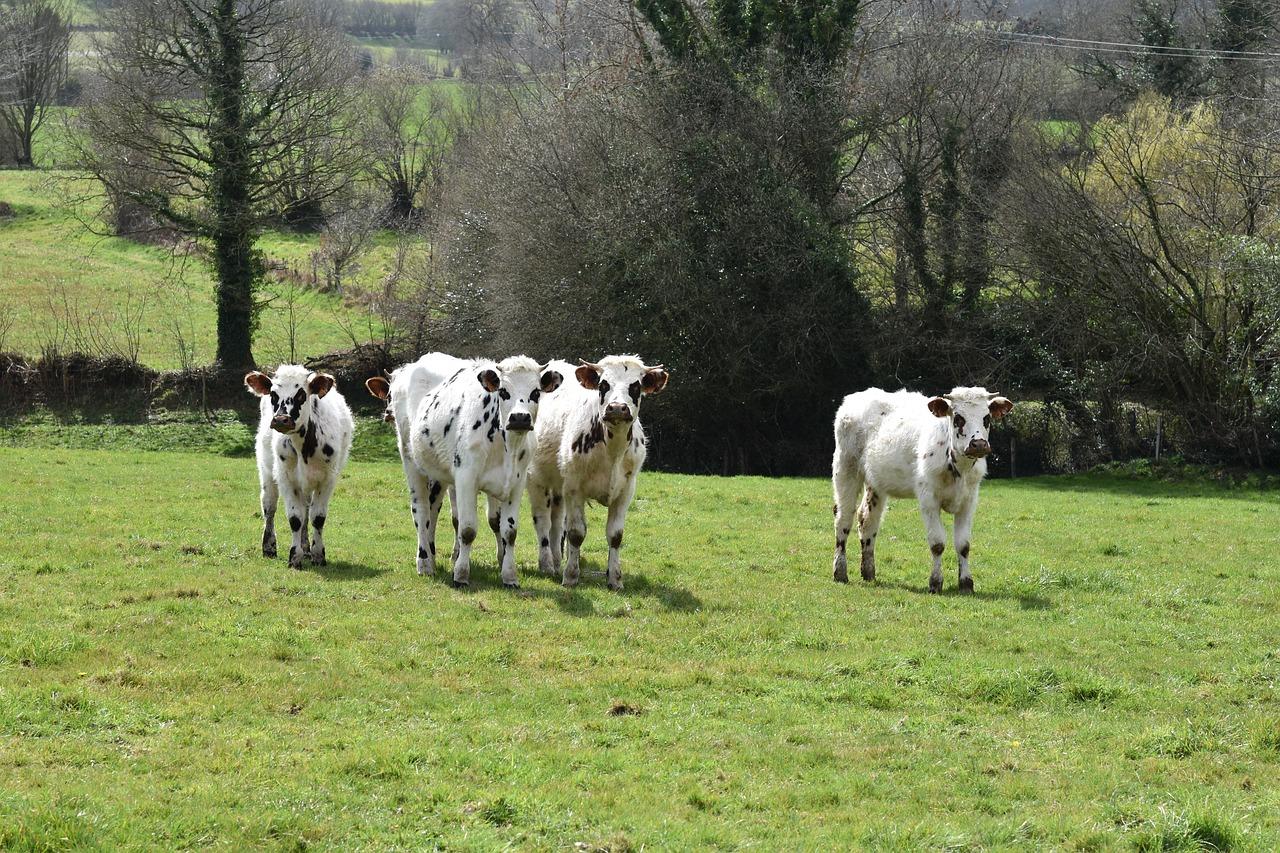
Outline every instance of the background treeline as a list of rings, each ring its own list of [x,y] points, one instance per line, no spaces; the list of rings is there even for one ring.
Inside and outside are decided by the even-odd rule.
[[[1062,470],[1153,453],[1155,441],[1199,461],[1258,467],[1280,463],[1280,255],[1277,251],[1280,111],[1275,88],[1280,12],[1272,0],[981,3],[940,0],[719,0],[438,0],[433,5],[189,0],[177,16],[178,0],[122,0],[99,12],[103,30],[82,67],[85,96],[63,115],[69,150],[102,189],[105,223],[117,232],[192,244],[219,274],[219,363],[231,369],[250,362],[259,286],[268,272],[254,242],[266,227],[308,229],[322,235],[312,277],[330,289],[352,291],[349,272],[375,242],[396,247],[382,284],[358,295],[380,323],[372,341],[390,360],[426,349],[591,358],[631,350],[673,371],[668,391],[646,406],[659,466],[726,473],[816,473],[827,467],[831,416],[842,394],[872,384],[934,391],[980,383],[1026,402],[1000,433],[1002,469],[1015,457],[1019,473]],[[426,37],[432,55],[373,57],[341,32]],[[156,57],[156,44],[203,44],[194,21],[218,29],[240,48]],[[10,95],[3,110],[48,100]],[[24,122],[5,119],[10,140],[22,136]]]

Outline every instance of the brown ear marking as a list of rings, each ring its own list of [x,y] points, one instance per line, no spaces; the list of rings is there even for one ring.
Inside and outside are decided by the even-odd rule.
[[[945,417],[950,413],[951,409],[950,403],[943,397],[938,396],[930,399],[927,404],[930,411],[935,417]]]
[[[552,370],[546,370],[541,374],[540,381],[540,389],[542,393],[552,393],[563,383],[563,377],[558,371]]]
[[[500,387],[500,379],[496,371],[489,369],[481,371],[478,375],[478,380],[488,393],[496,393]]]
[[[259,371],[253,371],[245,375],[244,381],[245,385],[251,392],[259,396],[265,396],[269,394],[271,390],[272,382],[271,378]]]
[[[1000,419],[1007,415],[1015,405],[1008,398],[997,396],[990,401],[989,410],[993,418]]]
[[[389,397],[390,383],[384,378],[380,376],[375,376],[366,380],[365,384],[370,394],[379,399],[385,400]]]
[[[661,365],[647,368],[645,373],[641,381],[641,386],[644,393],[652,395],[659,393],[665,388],[669,379],[669,372]]]
[[[318,397],[323,397],[334,387],[335,383],[334,377],[328,374],[322,373],[313,373],[308,379],[307,385],[310,392]]]
[[[584,360],[581,364],[575,371],[575,375],[579,383],[588,390],[597,390],[599,386],[600,376],[602,371],[599,365],[589,363]]]

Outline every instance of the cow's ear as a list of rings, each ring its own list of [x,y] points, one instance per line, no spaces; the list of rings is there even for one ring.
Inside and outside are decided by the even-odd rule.
[[[247,374],[244,379],[244,383],[250,391],[258,396],[266,396],[271,392],[272,382],[271,378],[259,371],[254,371]]]
[[[593,391],[598,389],[601,376],[601,370],[599,366],[584,361],[575,371],[575,375],[580,384],[585,388]]]
[[[335,386],[335,380],[333,376],[323,373],[313,373],[308,379],[308,389],[310,393],[318,397],[323,397]]]
[[[382,400],[388,399],[390,391],[390,384],[384,377],[376,376],[366,380],[366,387],[371,394],[375,397]]]
[[[952,410],[949,401],[940,396],[931,398],[927,404],[930,411],[934,416],[940,418],[948,416]]]
[[[478,373],[478,380],[488,393],[496,393],[500,387],[500,379],[496,371],[491,369],[487,369]]]
[[[665,388],[670,376],[663,366],[659,366],[647,368],[641,380],[642,391],[646,394],[650,395],[659,393]]]
[[[558,371],[552,370],[545,370],[540,377],[540,389],[542,393],[552,393],[563,383],[563,376]]]
[[[989,408],[992,417],[998,420],[1007,415],[1015,405],[1008,399],[1001,396],[996,396],[990,401]]]

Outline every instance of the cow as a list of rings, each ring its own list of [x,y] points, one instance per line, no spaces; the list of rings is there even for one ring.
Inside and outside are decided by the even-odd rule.
[[[433,352],[424,355],[416,361],[397,367],[388,377],[378,376],[366,379],[366,387],[373,396],[385,402],[383,420],[394,424],[397,434],[397,444],[410,496],[410,509],[417,534],[417,550],[416,569],[419,575],[432,575],[435,570],[435,526],[443,499],[443,485],[433,482],[417,468],[413,461],[410,440],[414,417],[424,397],[472,363],[445,353]],[[456,504],[451,504],[455,527],[457,523]]]
[[[273,558],[278,553],[273,521],[281,492],[292,535],[288,565],[299,570],[307,558],[316,566],[327,563],[323,536],[330,500],[350,452],[355,427],[351,412],[331,375],[312,371],[300,365],[281,365],[272,377],[258,371],[249,372],[243,380],[249,391],[260,397],[260,419],[256,439],[256,453],[264,527],[262,535],[262,556]],[[314,538],[308,542],[308,526],[314,529]]]
[[[422,399],[411,421],[409,451],[417,472],[432,483],[432,488],[449,487],[459,530],[452,579],[456,587],[467,587],[470,577],[470,550],[476,535],[476,500],[481,491],[490,497],[490,516],[497,519],[498,551],[503,584],[510,588],[518,587],[514,555],[518,512],[535,440],[533,435],[542,394],[551,395],[562,383],[563,374],[526,356],[513,356],[496,363],[482,359],[466,364]],[[427,508],[433,516],[439,509],[438,491]],[[434,531],[434,516],[428,529]]]
[[[638,415],[641,397],[663,391],[670,375],[661,365],[648,367],[635,355],[606,356],[598,363],[583,362],[576,368],[564,361],[552,361],[550,367],[560,372],[573,371],[578,383],[569,383],[545,402],[528,485],[533,518],[540,546],[539,567],[544,573],[557,574],[567,538],[567,556],[562,577],[563,586],[574,587],[580,580],[580,549],[586,534],[585,504],[590,499],[607,507],[606,535],[609,547],[606,581],[612,590],[623,589],[620,558],[626,515],[647,453],[647,441]]]
[[[972,592],[974,588],[969,566],[970,538],[980,483],[988,470],[985,458],[990,452],[989,431],[991,423],[1006,416],[1014,408],[1011,400],[980,387],[957,387],[946,395],[931,397],[906,391],[888,392],[874,388],[848,395],[838,409],[834,425],[836,447],[833,458],[835,537],[834,579],[847,584],[846,544],[857,508],[858,534],[861,550],[861,575],[865,581],[875,580],[875,541],[889,497],[916,497],[933,561],[928,591],[938,594],[944,585],[941,564],[946,538],[940,512],[954,513],[954,544],[959,557],[959,589]]]

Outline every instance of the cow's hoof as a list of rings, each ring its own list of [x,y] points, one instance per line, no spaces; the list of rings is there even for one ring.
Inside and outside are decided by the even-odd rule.
[[[848,584],[849,580],[847,568],[843,567],[837,567],[833,573],[833,578],[835,582]]]
[[[579,582],[579,578],[566,576],[562,578],[562,586],[566,588],[573,588],[577,586]]]
[[[861,569],[861,576],[864,581],[871,582],[875,581],[876,573],[874,567],[863,566]]]
[[[974,590],[974,583],[972,577],[968,577],[964,578],[959,578],[958,589],[963,592],[968,592],[972,593]]]
[[[609,589],[615,592],[622,592],[624,585],[621,579],[615,581],[607,581],[607,585]]]
[[[469,581],[462,581],[455,579],[451,581],[452,585],[455,589],[465,589],[469,587]]]
[[[315,566],[325,566],[327,563],[325,552],[322,550],[317,553],[313,551],[310,555],[310,561]]]
[[[264,546],[262,549],[262,554],[264,558],[276,558],[278,555],[276,546],[272,545],[273,546]]]
[[[936,580],[931,578],[929,582],[929,593],[935,594],[941,593],[943,586],[943,582],[939,579]]]
[[[520,586],[518,582],[510,582],[504,581],[503,584],[505,588],[509,589],[518,590]]]

